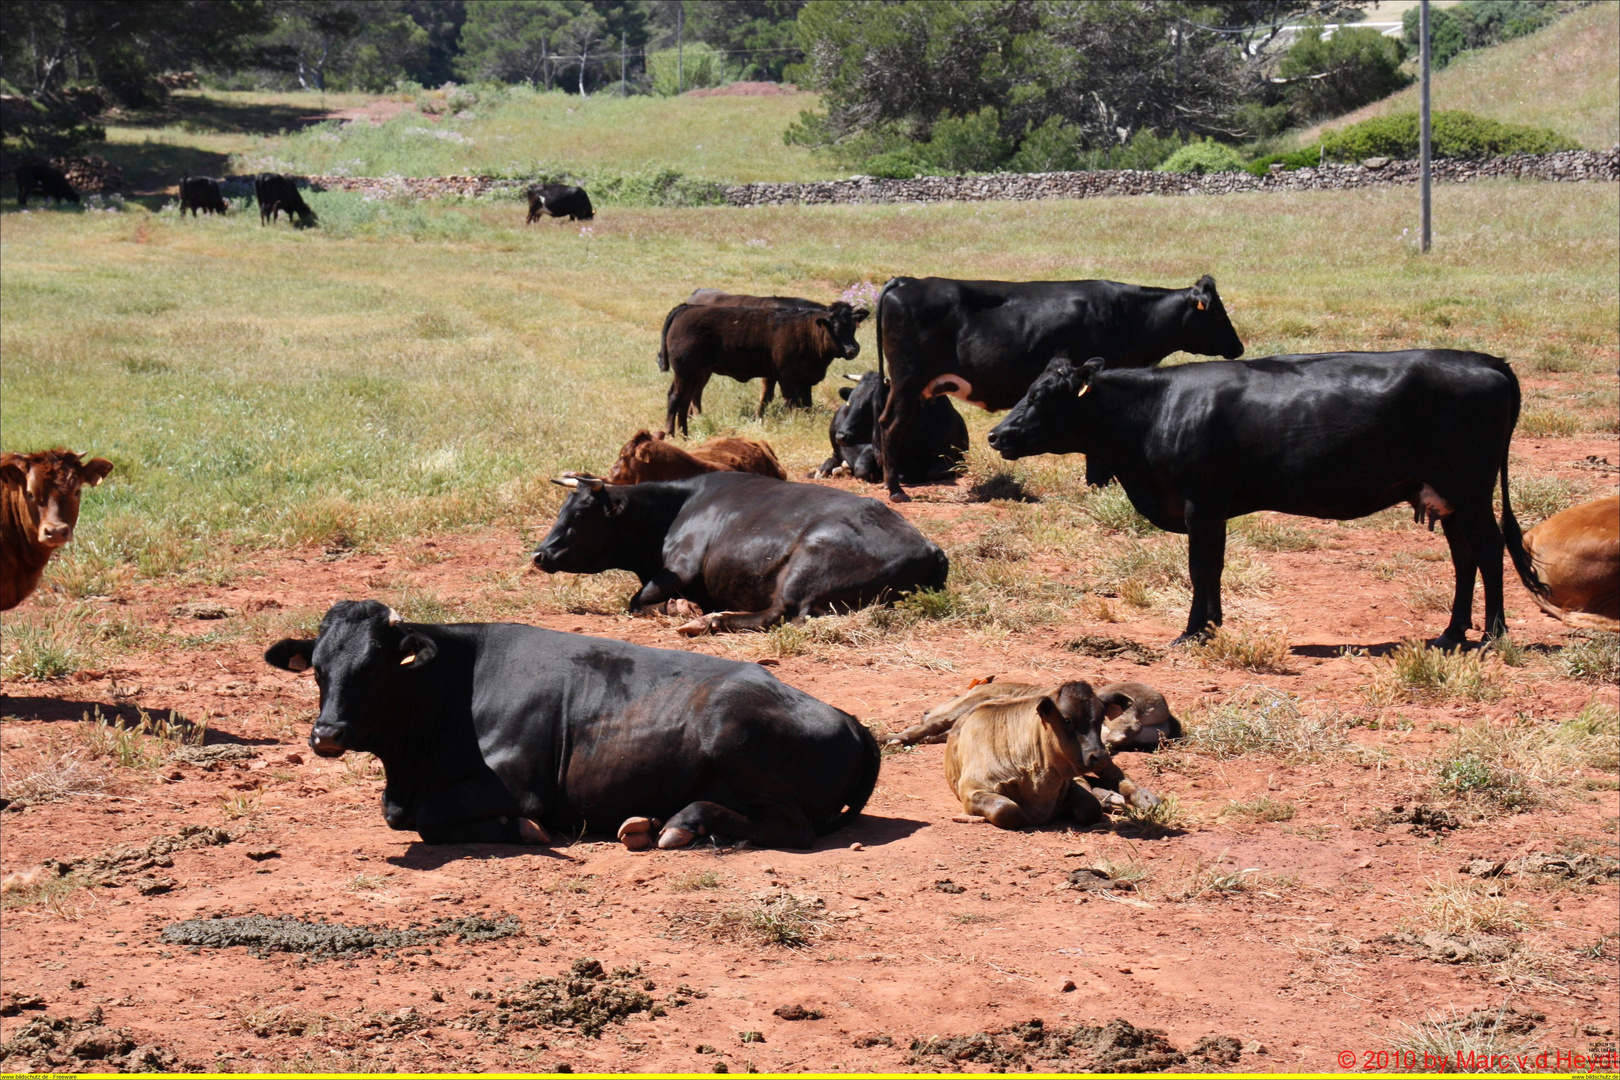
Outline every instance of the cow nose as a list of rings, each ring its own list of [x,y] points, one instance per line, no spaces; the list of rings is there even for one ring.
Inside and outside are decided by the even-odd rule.
[[[316,729],[311,732],[309,743],[312,749],[318,756],[331,758],[343,756],[344,749],[332,734]]]
[[[58,545],[67,543],[71,538],[74,526],[63,524],[46,524],[42,530],[44,543]]]
[[[554,561],[544,549],[539,549],[532,555],[532,564],[541,571],[549,573],[553,572],[554,565]]]
[[[997,447],[1000,437],[1000,430],[999,427],[991,430],[987,436],[987,440],[990,446],[994,448]]]

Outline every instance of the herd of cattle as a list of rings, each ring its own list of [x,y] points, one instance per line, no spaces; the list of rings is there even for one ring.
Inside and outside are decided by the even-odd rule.
[[[571,472],[554,479],[569,492],[532,562],[545,573],[629,570],[641,581],[628,609],[677,617],[681,635],[755,630],[946,587],[948,556],[887,504],[833,486],[793,482],[769,445],[739,437],[677,447],[711,377],[763,380],[760,417],[779,384],[789,407],[805,407],[832,363],[858,358],[857,327],[875,317],[877,368],[844,388],[828,432],[833,453],[810,475],[849,474],[907,502],[904,486],[954,479],[969,445],[967,427],[949,397],[1008,414],[988,436],[1003,457],[1084,453],[1087,483],[1118,481],[1137,510],[1157,528],[1187,535],[1192,604],[1182,642],[1222,625],[1220,586],[1228,519],[1264,510],[1343,521],[1409,502],[1419,522],[1442,526],[1457,580],[1450,619],[1436,645],[1460,648],[1471,625],[1475,576],[1484,582],[1486,637],[1503,634],[1503,552],[1541,608],[1573,625],[1620,631],[1620,496],[1569,509],[1522,536],[1511,505],[1507,454],[1521,406],[1518,379],[1501,358],[1445,349],[1280,356],[1249,360],[1210,276],[1182,290],[1093,281],[1019,283],[898,277],[883,287],[872,310],[793,297],[755,297],[700,288],[666,316],[656,364],[671,375],[664,431],[635,433],[605,477]],[[264,656],[276,668],[315,672],[321,704],[309,741],[319,756],[369,751],[385,766],[384,819],[431,842],[548,842],[552,836],[611,832],[631,850],[714,842],[803,847],[858,816],[877,782],[880,748],[857,718],[785,685],[759,665],[525,626],[412,624],[381,603],[341,601],[326,613],[316,638],[278,641]],[[965,817],[1012,829],[1068,816],[1084,824],[1120,807],[1152,808],[1158,797],[1124,775],[1113,755],[1153,749],[1182,732],[1162,695],[1141,684],[1039,686],[988,680],[931,710],[895,742],[946,742],[945,775]],[[108,476],[112,463],[55,450],[0,457],[0,607],[12,609],[34,590],[52,553],[73,537],[81,489]],[[262,220],[315,220],[293,179],[265,173],[254,184]],[[581,189],[536,185],[528,214],[590,219],[590,200]],[[224,212],[217,182],[189,177],[180,184],[182,211]],[[60,197],[66,179],[18,170],[19,201],[36,191]],[[1176,351],[1225,360],[1158,368]]]

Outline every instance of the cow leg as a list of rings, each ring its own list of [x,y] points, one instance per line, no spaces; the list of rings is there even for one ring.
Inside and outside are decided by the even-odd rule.
[[[760,401],[755,418],[763,420],[766,408],[774,394],[776,386],[776,381],[774,377],[767,375],[764,380]]]
[[[766,629],[787,619],[787,606],[779,601],[761,612],[721,612],[703,616],[676,628],[679,634],[690,637],[723,632],[735,632]]]
[[[672,434],[678,430],[682,437],[686,436],[688,428],[688,416],[690,405],[690,398],[686,384],[678,373],[672,381],[667,395],[666,430]]]
[[[1475,560],[1484,595],[1484,638],[1488,640],[1506,634],[1503,588],[1504,541],[1499,527],[1487,505],[1458,512]]]
[[[659,570],[632,598],[629,604],[629,610],[634,614],[662,604],[674,599],[682,598],[684,590],[684,582],[676,573],[666,567]]]
[[[909,496],[902,490],[899,477],[899,464],[901,457],[901,448],[914,420],[919,407],[916,393],[901,388],[898,382],[892,384],[885,407],[878,420],[878,452],[882,462],[883,478],[892,502],[911,501]]]
[[[1475,553],[1466,530],[1458,515],[1454,513],[1441,518],[1441,526],[1449,547],[1455,574],[1454,596],[1449,623],[1442,635],[1429,643],[1433,647],[1448,651],[1461,648],[1466,644],[1467,631],[1471,627],[1475,576],[1477,567]]]
[[[1173,643],[1172,647],[1204,638],[1212,628],[1222,624],[1220,581],[1224,565],[1224,548],[1226,536],[1225,514],[1207,509],[1197,509],[1189,502],[1185,514],[1188,534],[1189,572],[1193,593],[1187,628]]]
[[[1104,816],[1103,803],[1083,780],[1077,778],[1069,782],[1067,797],[1067,806],[1070,814],[1077,824],[1084,826],[1094,824],[1102,820]]]
[[[1123,800],[1140,810],[1149,810],[1161,804],[1159,798],[1148,789],[1137,784],[1127,777],[1117,763],[1110,759],[1095,766],[1091,771],[1102,785],[1119,793]]]
[[[692,803],[671,818],[659,834],[658,845],[661,849],[685,847],[701,836],[708,835],[723,843],[752,842],[763,846],[805,848],[813,846],[815,834],[807,818],[796,808],[777,806],[767,809],[755,819],[715,802],[700,800]]]
[[[1016,829],[1028,826],[1030,822],[1021,807],[1011,799],[994,792],[979,789],[971,792],[963,802],[964,809],[967,813],[981,817],[997,827],[1004,829]]]

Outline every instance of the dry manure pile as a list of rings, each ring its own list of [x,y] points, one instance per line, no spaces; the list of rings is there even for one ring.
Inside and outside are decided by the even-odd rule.
[[[318,960],[357,955],[391,955],[398,950],[438,944],[453,933],[459,943],[490,942],[522,933],[521,921],[503,913],[494,918],[479,916],[437,920],[433,926],[398,929],[366,925],[358,926],[255,915],[191,919],[165,926],[160,937],[165,943],[196,948],[226,948],[245,945],[252,956],[264,958],[275,952],[301,953]]]

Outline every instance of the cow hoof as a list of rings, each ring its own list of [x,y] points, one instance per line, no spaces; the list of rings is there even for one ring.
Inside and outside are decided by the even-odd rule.
[[[896,503],[904,503],[913,501],[911,496],[902,490],[897,489],[890,491],[889,496],[890,501]]]
[[[987,819],[983,816],[977,815],[960,814],[955,815],[951,818],[952,822],[974,824],[985,823]]]
[[[653,831],[655,827],[653,820],[646,817],[637,816],[626,819],[617,830],[617,838],[621,841],[627,841],[627,837],[637,835],[645,835]]]
[[[694,833],[684,828],[671,826],[663,830],[658,837],[657,846],[664,850],[687,847],[697,838]]]
[[[707,617],[694,619],[678,627],[676,631],[680,636],[691,637],[703,636],[712,632],[712,627]]]
[[[520,818],[517,823],[519,839],[524,844],[548,844],[552,842],[552,838],[548,832],[536,822],[530,819]]]
[[[1448,631],[1440,636],[1427,642],[1427,647],[1446,652],[1459,651],[1466,649],[1467,641],[1465,636],[1454,636]]]
[[[620,839],[626,849],[630,851],[641,851],[650,848],[653,842],[652,836],[645,831],[621,835]]]
[[[1186,632],[1177,637],[1169,644],[1168,648],[1178,648],[1191,645],[1203,644],[1210,637],[1210,631],[1205,630],[1194,632]]]

